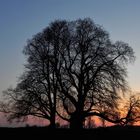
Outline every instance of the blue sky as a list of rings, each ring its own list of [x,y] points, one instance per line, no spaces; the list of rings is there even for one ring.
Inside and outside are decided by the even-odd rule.
[[[134,64],[128,66],[128,81],[132,89],[136,91],[140,91],[140,56],[140,0],[0,0],[0,94],[4,90],[11,86],[15,86],[19,76],[22,74],[23,69],[23,65],[25,62],[25,58],[22,53],[23,48],[26,44],[27,39],[30,39],[34,35],[39,32],[44,28],[52,21],[56,19],[63,19],[74,20],[80,18],[89,17],[93,19],[95,23],[102,25],[110,34],[110,38],[114,41],[121,40],[128,43],[134,50],[137,58]]]

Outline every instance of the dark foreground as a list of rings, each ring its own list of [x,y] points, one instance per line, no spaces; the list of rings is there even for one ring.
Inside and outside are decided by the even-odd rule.
[[[101,128],[87,129],[79,130],[61,129],[51,130],[45,127],[34,127],[16,128],[0,128],[0,134],[2,138],[7,139],[29,139],[37,139],[41,140],[42,139],[44,140],[63,139],[61,140],[66,139],[64,140],[70,139],[74,140],[76,139],[80,140],[83,139],[87,140],[102,139],[114,139],[114,140],[119,138],[132,139],[140,139],[140,126],[130,127],[131,126],[124,127],[117,126],[113,127]]]

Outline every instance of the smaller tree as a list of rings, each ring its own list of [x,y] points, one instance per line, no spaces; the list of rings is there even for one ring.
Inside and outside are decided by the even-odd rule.
[[[138,95],[136,93],[135,95],[131,95],[128,100],[124,107],[124,112],[126,112],[126,114],[124,118],[122,118],[122,125],[132,125],[139,121],[140,121],[140,99]]]
[[[133,125],[138,122],[140,121],[140,98],[138,94],[134,94],[126,97],[129,97],[127,98],[129,99],[125,98],[124,100],[120,98],[118,101],[118,105],[117,109],[115,108],[106,108],[105,106],[101,107],[100,108],[101,115],[102,113],[104,117],[102,117],[100,118],[103,124],[104,124],[105,119],[106,120],[110,122],[111,122],[111,120],[114,120],[114,122],[112,121],[112,123],[118,124],[124,126],[129,125]]]

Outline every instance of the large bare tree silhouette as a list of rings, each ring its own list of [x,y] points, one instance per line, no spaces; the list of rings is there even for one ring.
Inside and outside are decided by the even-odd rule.
[[[127,75],[126,68],[126,64],[134,60],[134,56],[133,49],[128,44],[121,41],[118,41],[114,43],[110,41],[108,33],[100,26],[96,24],[89,18],[84,19],[80,19],[75,21],[57,20],[51,23],[48,27],[28,41],[24,49],[24,53],[27,58],[27,62],[24,73],[21,77],[19,82],[16,88],[6,92],[7,93],[9,101],[12,105],[10,106],[12,110],[11,116],[12,118],[23,117],[30,115],[41,117],[48,119],[53,127],[55,126],[55,118],[56,114],[63,119],[68,121],[70,124],[70,128],[82,128],[86,117],[93,115],[98,116],[109,121],[114,122],[118,121],[110,111],[114,109],[117,105],[117,100],[119,97],[118,93],[127,91],[127,83],[125,79]],[[104,106],[105,110],[100,109]]]

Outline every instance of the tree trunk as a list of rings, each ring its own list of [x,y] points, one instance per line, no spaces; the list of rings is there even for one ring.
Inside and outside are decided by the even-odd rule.
[[[55,116],[52,116],[50,120],[50,123],[49,128],[51,129],[55,129],[56,127],[55,120]]]
[[[84,119],[80,116],[82,115],[72,115],[70,121],[70,129],[82,129],[83,127]]]
[[[55,116],[56,118],[56,109],[55,105],[52,109],[51,115],[49,128],[51,129],[55,129],[56,127],[56,121],[55,123],[56,119]]]
[[[53,107],[51,109],[51,115],[49,128],[51,129],[55,129],[56,127],[56,88],[53,95],[54,96],[53,99]]]

